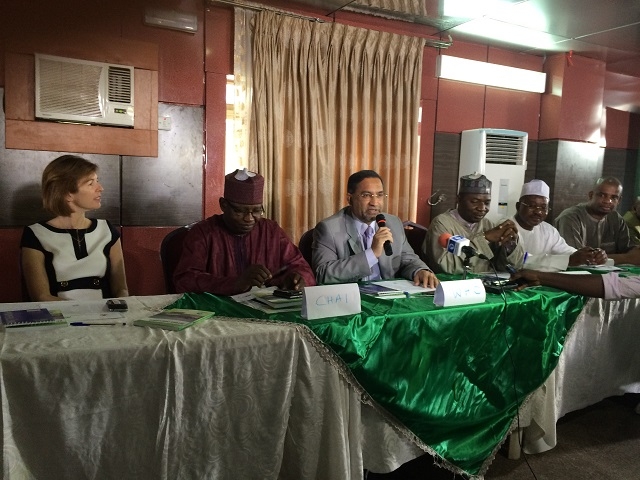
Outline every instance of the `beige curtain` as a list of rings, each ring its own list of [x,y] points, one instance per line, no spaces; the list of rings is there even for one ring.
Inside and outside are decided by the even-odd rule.
[[[234,70],[233,93],[233,113],[231,117],[233,136],[227,140],[233,143],[231,150],[233,157],[225,159],[226,166],[225,170],[226,174],[239,168],[248,166],[250,125],[252,96],[252,39],[251,28],[252,18],[257,14],[253,11],[236,7],[234,11]]]
[[[347,9],[352,9],[357,10],[358,6],[377,8],[389,11],[402,13],[421,16],[427,16],[427,13],[425,4],[425,0],[356,0],[356,1],[347,5]]]
[[[280,223],[296,244],[302,233],[346,204],[346,183],[350,174],[363,169],[374,169],[382,176],[390,199],[385,210],[403,219],[414,219],[416,215],[418,152],[418,117],[424,40],[337,24],[312,22],[264,11],[256,16],[253,50],[254,73],[253,78],[254,93],[250,143],[250,165],[266,177],[265,204],[267,215]]]

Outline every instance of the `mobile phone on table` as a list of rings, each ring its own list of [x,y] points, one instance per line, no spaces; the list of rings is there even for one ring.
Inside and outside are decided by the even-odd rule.
[[[289,298],[291,299],[296,298],[301,298],[302,296],[302,291],[300,290],[275,289],[273,293],[276,296],[284,298]]]
[[[505,291],[511,290],[516,288],[519,286],[518,283],[510,281],[506,279],[484,279],[483,284],[487,292],[495,293],[499,294]]]
[[[124,312],[128,310],[128,306],[125,300],[121,299],[110,299],[106,302],[107,308],[108,306],[109,311]]]

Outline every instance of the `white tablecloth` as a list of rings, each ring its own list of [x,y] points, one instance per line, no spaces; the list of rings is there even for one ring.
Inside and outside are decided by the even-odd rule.
[[[100,326],[82,327],[54,326],[7,329],[0,334],[0,365],[2,405],[3,479],[84,478],[109,479],[310,479],[345,480],[362,478],[363,468],[386,473],[423,452],[393,427],[376,409],[363,403],[359,389],[303,331],[304,327],[217,317],[178,333],[130,326],[130,322],[174,301],[178,296],[127,297],[130,309],[126,316],[128,326]],[[103,302],[86,303],[58,302],[42,306],[61,309],[65,313],[82,319],[82,311],[103,309]],[[21,308],[25,304],[2,304],[2,310]]]
[[[528,425],[524,430],[524,449],[526,453],[539,453],[549,450],[557,444],[556,431],[556,421],[568,413],[592,405],[610,396],[621,395],[628,392],[640,393],[640,300],[607,301],[600,299],[589,299],[568,336],[557,367],[542,387],[536,391],[522,410],[521,425]]]

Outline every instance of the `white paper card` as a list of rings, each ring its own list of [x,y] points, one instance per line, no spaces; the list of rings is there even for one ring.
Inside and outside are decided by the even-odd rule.
[[[361,312],[360,292],[357,283],[350,283],[348,284],[342,284],[305,287],[303,292],[302,309],[302,317],[310,320],[356,314]]]
[[[528,269],[537,270],[545,272],[555,272],[567,270],[570,254],[559,254],[555,255],[547,254],[526,254],[525,256],[525,262],[523,268]]]
[[[427,288],[420,285],[414,285],[413,282],[405,279],[400,279],[396,280],[389,280],[375,281],[371,283],[390,288],[398,291],[407,295],[428,293],[435,290],[435,288]]]
[[[481,279],[470,279],[468,280],[446,281],[442,282],[437,286],[434,298],[434,304],[438,306],[452,306],[473,304],[485,302],[486,296],[486,292]]]

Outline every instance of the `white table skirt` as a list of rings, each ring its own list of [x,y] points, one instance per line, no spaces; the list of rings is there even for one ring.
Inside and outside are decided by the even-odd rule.
[[[524,430],[524,452],[529,453],[539,453],[549,450],[557,444],[556,431],[556,422],[567,413],[592,405],[610,396],[621,395],[629,392],[640,393],[640,299],[611,301],[589,298],[568,336],[557,367],[542,387],[535,392],[521,413],[521,425],[528,425]]]
[[[0,336],[0,366],[2,397],[3,478],[7,480],[44,478],[167,479],[360,479],[364,468],[387,473],[423,452],[374,409],[362,402],[360,391],[297,326],[216,317],[182,332],[126,326],[114,327],[33,327],[5,330]],[[128,323],[174,301],[178,296],[127,297],[130,309],[126,316]],[[70,301],[41,305],[80,315]],[[25,304],[2,304],[2,310],[21,308]],[[104,302],[95,302],[94,309],[101,309]]]

